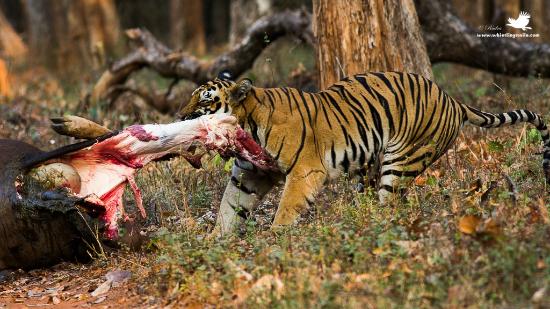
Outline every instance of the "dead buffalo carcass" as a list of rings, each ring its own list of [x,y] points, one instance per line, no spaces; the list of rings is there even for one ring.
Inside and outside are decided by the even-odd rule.
[[[47,152],[20,141],[0,139],[0,270],[8,268],[35,268],[54,264],[62,260],[86,260],[94,250],[99,250],[101,241],[117,239],[118,220],[125,216],[122,198],[125,187],[129,184],[141,214],[145,216],[140,191],[134,180],[135,172],[151,161],[175,154],[181,154],[198,144],[209,150],[214,150],[225,156],[237,156],[248,160],[263,169],[273,168],[272,161],[250,137],[247,133],[237,126],[235,118],[225,115],[208,115],[197,119],[161,125],[133,125],[121,131],[111,132],[97,125],[91,132],[87,132],[82,125],[78,125],[69,133],[96,138]],[[60,124],[66,130],[71,122]],[[103,134],[97,138],[98,132]]]

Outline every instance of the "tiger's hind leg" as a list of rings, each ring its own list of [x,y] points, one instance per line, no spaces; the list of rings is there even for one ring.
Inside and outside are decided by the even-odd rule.
[[[251,163],[241,160],[236,160],[232,169],[231,179],[227,185],[222,199],[215,227],[210,236],[211,237],[218,237],[230,233],[245,220],[261,200],[271,189],[277,180],[258,170]]]
[[[413,153],[408,153],[408,156],[398,153],[385,153],[381,165],[379,185],[378,193],[381,204],[386,204],[397,198],[403,199],[407,189],[409,188],[413,180],[425,170],[433,161],[433,152],[426,149],[426,147],[422,147]]]
[[[322,187],[327,177],[327,172],[323,169],[308,168],[310,169],[302,168],[300,172],[294,172],[286,176],[284,191],[272,224],[272,229],[276,229],[281,226],[293,224],[296,220],[307,208],[313,204],[316,195]]]

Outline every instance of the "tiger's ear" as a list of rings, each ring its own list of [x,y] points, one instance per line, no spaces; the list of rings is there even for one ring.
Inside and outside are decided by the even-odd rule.
[[[252,88],[252,81],[249,79],[245,78],[235,84],[230,90],[230,94],[231,98],[234,102],[238,103],[244,100]]]

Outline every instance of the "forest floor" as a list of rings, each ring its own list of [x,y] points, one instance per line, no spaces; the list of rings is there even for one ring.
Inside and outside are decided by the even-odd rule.
[[[108,250],[88,264],[63,263],[48,269],[0,272],[0,308],[57,307],[92,307],[109,308],[132,307],[276,307],[287,308],[342,307],[359,308],[418,307],[550,307],[550,203],[541,168],[540,137],[531,126],[522,124],[503,129],[487,130],[466,126],[451,150],[417,179],[409,190],[407,202],[381,208],[373,192],[355,193],[353,182],[344,178],[326,187],[315,206],[297,225],[275,234],[268,230],[280,193],[280,187],[272,192],[236,235],[218,240],[207,240],[203,237],[213,228],[216,213],[228,176],[228,164],[216,157],[205,159],[206,168],[194,170],[183,159],[151,164],[139,172],[138,179],[149,215],[147,231],[151,239],[140,251]],[[435,80],[455,98],[488,111],[499,111],[526,108],[539,112],[550,122],[550,88],[546,80],[501,78],[479,71],[440,65],[435,68]],[[0,138],[18,138],[47,149],[70,142],[69,138],[59,137],[48,129],[48,118],[66,112],[77,113],[78,90],[68,91],[51,78],[28,78],[17,99],[0,104]],[[114,128],[138,122],[168,122],[174,117],[101,105],[88,108],[84,115]],[[105,276],[124,275],[110,284]],[[131,206],[133,199],[127,193],[126,202]]]

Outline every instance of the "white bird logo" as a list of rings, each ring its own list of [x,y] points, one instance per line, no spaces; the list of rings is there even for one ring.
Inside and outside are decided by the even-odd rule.
[[[519,15],[517,19],[509,18],[508,17],[508,22],[507,26],[510,26],[517,29],[522,29],[524,32],[528,29],[532,29],[531,27],[527,27],[528,23],[529,25],[530,14],[522,11]]]

